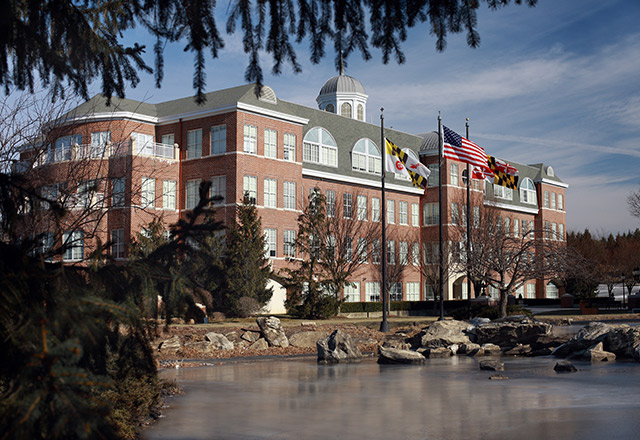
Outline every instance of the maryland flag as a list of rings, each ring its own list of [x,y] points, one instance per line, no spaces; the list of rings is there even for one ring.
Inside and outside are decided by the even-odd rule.
[[[387,172],[391,172],[409,177],[414,185],[423,189],[427,187],[427,181],[430,171],[427,167],[406,153],[399,147],[387,139],[385,137],[386,149],[386,155],[385,168]]]
[[[515,190],[518,188],[518,170],[511,165],[492,156],[487,156],[487,161],[490,168],[494,175],[493,183],[499,185]]]

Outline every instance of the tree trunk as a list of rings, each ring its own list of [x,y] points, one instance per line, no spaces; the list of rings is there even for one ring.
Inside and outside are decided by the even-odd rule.
[[[508,291],[505,289],[500,289],[499,305],[500,311],[500,317],[504,319],[507,315],[507,309]]]

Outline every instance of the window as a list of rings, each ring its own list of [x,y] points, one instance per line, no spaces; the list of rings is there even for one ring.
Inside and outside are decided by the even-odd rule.
[[[115,229],[111,231],[111,254],[112,258],[116,258],[119,259],[124,258],[124,229]]]
[[[264,156],[270,158],[277,158],[277,131],[270,129],[265,129],[264,134]]]
[[[412,209],[411,214],[412,226],[419,226],[419,204],[415,203],[412,203]]]
[[[346,261],[351,262],[353,259],[353,238],[349,236],[345,236],[344,247],[344,257]],[[335,241],[335,236],[334,239]]]
[[[211,155],[224,154],[226,151],[226,125],[217,126],[211,127],[210,133]]]
[[[409,249],[408,244],[408,242],[401,241],[399,244],[399,261],[401,265],[407,265],[409,261],[408,256]]]
[[[473,226],[475,227],[479,227],[480,221],[480,210],[479,206],[474,206],[473,209]]]
[[[78,184],[77,191],[77,198],[76,207],[81,208],[95,208],[101,197],[102,196],[98,197],[98,180],[88,180],[82,182]]]
[[[439,223],[439,207],[438,203],[425,203],[423,206],[423,222],[425,226],[430,225],[435,225]]]
[[[277,241],[277,229],[264,229],[265,241],[265,258],[269,258],[276,257]]]
[[[174,138],[174,134],[172,133],[170,134],[165,134],[161,136],[161,143],[167,145],[174,146],[175,141]]]
[[[226,203],[226,176],[222,175],[223,176],[214,176],[211,178],[210,197],[213,199],[212,202],[215,205],[222,205]]]
[[[316,127],[308,131],[303,142],[303,161],[306,162],[316,163],[328,166],[337,167],[337,144],[331,135],[325,128]]]
[[[403,201],[399,201],[399,224],[403,225],[407,225],[408,223],[408,202]]]
[[[549,282],[546,286],[546,297],[549,298],[558,298],[559,296],[558,288],[553,282]]]
[[[367,259],[367,240],[363,238],[358,238],[357,247],[356,252],[358,256],[358,261],[362,263],[366,263]]]
[[[71,160],[73,156],[73,152],[77,145],[81,145],[82,141],[82,137],[78,134],[79,135],[73,135],[62,137],[57,139],[55,143],[54,161],[62,161]]]
[[[283,189],[283,205],[284,209],[296,209],[296,182],[289,182],[285,181]]]
[[[393,282],[390,287],[390,295],[389,297],[390,301],[402,301],[402,283],[400,282]]]
[[[186,202],[185,209],[189,210],[190,209],[194,209],[197,205],[199,201],[199,191],[200,179],[195,179],[193,180],[188,180],[186,183]]]
[[[558,194],[558,210],[564,210],[563,196],[562,194]]]
[[[202,129],[196,129],[194,130],[189,130],[187,133],[187,159],[196,158],[202,157]]]
[[[373,197],[371,200],[372,206],[372,221],[375,222],[379,222],[380,220],[380,198]]]
[[[296,137],[294,134],[286,133],[284,135],[284,157],[283,155],[284,160],[295,162],[296,158]]]
[[[380,264],[381,262],[381,244],[380,240],[377,240],[371,243],[372,248],[371,255],[373,264]]]
[[[357,119],[361,121],[364,121],[364,107],[362,104],[358,104],[357,109]]]
[[[505,217],[504,222],[504,227],[505,235],[508,236],[509,236],[511,232],[511,228],[510,219],[509,217]]]
[[[558,223],[558,240],[563,241],[565,240],[564,231],[564,224],[560,223],[559,225]]]
[[[341,106],[341,116],[351,118],[352,116],[352,109],[351,104],[347,103],[343,103]]]
[[[251,176],[245,175],[243,179],[243,197],[247,197],[250,204],[257,204],[257,176]]]
[[[419,283],[417,282],[407,282],[406,285],[406,301],[418,301],[420,300],[419,289]]]
[[[84,157],[90,157],[95,158],[103,156],[107,145],[111,142],[111,136],[110,131],[104,131],[102,132],[96,132],[91,134],[91,144],[88,152],[85,152]]]
[[[154,139],[153,135],[145,134],[141,133],[131,132],[131,138],[135,145],[135,150],[136,154],[139,154],[152,156],[154,153]]]
[[[493,185],[494,191],[494,196],[497,198],[508,200],[512,200],[512,189],[503,186],[501,185],[495,184]]]
[[[380,302],[380,282],[373,282],[367,281],[365,285],[365,289],[366,299],[367,302]]]
[[[284,256],[292,258],[295,257],[295,244],[296,230],[284,230],[283,239],[284,244],[283,251]]]
[[[535,283],[529,283],[525,285],[526,290],[525,293],[525,298],[530,299],[535,299],[536,297],[536,287]]]
[[[458,203],[451,203],[451,223],[454,225],[458,225],[460,220],[459,215],[459,207]]]
[[[527,235],[529,231],[529,229],[528,220],[523,219],[522,221],[522,225],[521,229],[523,238],[528,238]]]
[[[529,178],[524,178],[521,183],[519,191],[520,193],[520,199],[522,203],[537,205],[537,199],[535,187],[531,179]]]
[[[451,185],[456,186],[458,186],[459,182],[459,173],[458,164],[456,164],[452,163],[451,165],[450,163],[450,175],[451,173],[450,179]]]
[[[425,300],[434,300],[435,298],[435,289],[434,285],[426,283],[425,282],[424,288],[425,286]]]
[[[335,113],[335,108],[333,104],[329,104],[325,107],[325,111],[333,113]]]
[[[84,235],[83,231],[74,231],[72,232],[68,231],[63,233],[63,244],[65,248],[63,256],[63,261],[73,261],[82,260],[84,256]]]
[[[412,264],[417,266],[420,265],[420,246],[418,242],[414,242],[412,245]]]
[[[331,190],[327,190],[326,195],[326,206],[327,216],[330,217],[334,217],[335,215],[336,201],[336,196],[335,191]]]
[[[360,282],[353,282],[344,285],[344,302],[360,302]]]
[[[343,196],[343,214],[344,218],[352,218],[353,214],[352,198],[352,194],[348,193],[344,193]]]
[[[150,207],[151,208],[155,207],[155,178],[142,177],[141,196],[141,206],[144,208]]]
[[[551,203],[550,207],[555,210],[556,208],[556,193],[551,192],[553,193],[550,194],[551,198]]]
[[[164,209],[175,210],[176,208],[176,191],[177,185],[176,181],[170,180],[163,180],[163,200],[162,205]]]
[[[352,169],[356,171],[366,172],[376,174],[381,174],[381,154],[375,143],[371,139],[360,139],[354,146],[351,153],[352,165]]]
[[[551,237],[551,228],[550,223],[549,221],[545,221],[544,232],[545,235],[544,235],[546,239],[550,239]]]
[[[395,266],[396,262],[395,245],[395,241],[391,240],[387,240],[387,263]]]
[[[551,239],[554,240],[558,240],[557,233],[557,222],[556,224],[555,222],[551,224]]]
[[[520,230],[519,219],[515,218],[514,217],[513,224],[513,233],[514,237],[519,237]]]
[[[273,179],[265,178],[264,181],[264,207],[275,208],[277,207],[277,180]]]
[[[125,205],[125,178],[113,178],[112,181],[112,207],[121,207]]]
[[[386,219],[388,224],[394,224],[395,222],[395,201],[393,200],[387,200],[387,210]]]
[[[549,193],[548,191],[544,191],[544,208],[549,208]]]
[[[366,196],[358,195],[357,198],[357,219],[361,221],[366,221],[367,219],[367,198]]]
[[[253,154],[257,154],[257,127],[252,125],[244,125],[244,147],[243,151],[247,153]]]
[[[428,176],[427,182],[427,186],[429,187],[438,186],[439,184],[439,167],[437,163],[435,164],[428,164],[427,166],[430,171],[429,178]]]

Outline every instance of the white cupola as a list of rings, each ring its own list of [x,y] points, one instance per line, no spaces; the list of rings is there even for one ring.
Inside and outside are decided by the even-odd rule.
[[[321,89],[319,94],[316,100],[320,109],[341,115],[342,116],[363,121],[366,121],[366,104],[368,96],[362,84],[356,79],[350,76],[344,74],[344,67],[341,58],[340,63],[340,74],[329,79]]]

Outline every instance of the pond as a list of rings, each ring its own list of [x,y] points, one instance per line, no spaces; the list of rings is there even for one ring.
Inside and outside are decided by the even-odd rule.
[[[559,374],[553,370],[556,360],[550,357],[530,358],[501,358],[508,380],[488,380],[493,373],[479,370],[478,359],[463,357],[428,359],[425,366],[397,366],[379,365],[370,359],[358,364],[318,366],[313,357],[282,360],[225,362],[221,365],[165,371],[164,377],[177,379],[186,393],[169,399],[164,416],[143,434],[145,439],[227,439],[231,440],[286,439],[466,439],[619,439],[637,438],[640,428],[640,364],[629,362],[599,363],[574,362],[579,372]]]

